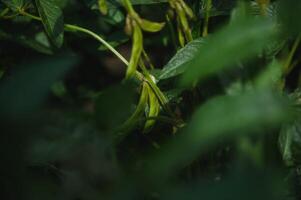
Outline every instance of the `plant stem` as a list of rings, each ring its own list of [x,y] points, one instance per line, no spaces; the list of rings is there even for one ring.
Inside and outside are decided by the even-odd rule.
[[[289,54],[285,62],[284,67],[284,74],[286,75],[290,73],[292,69],[291,65],[293,57],[301,41],[301,34],[300,34],[295,41]]]
[[[135,12],[130,0],[124,0],[122,1],[124,6],[130,15],[135,15],[136,12]]]
[[[205,10],[206,8],[205,12],[206,10],[205,16],[205,20],[204,25],[203,32],[202,36],[204,37],[208,35],[209,20],[210,16],[210,12],[211,8],[212,0],[207,0],[206,2],[206,6]]]
[[[166,18],[167,22],[170,32],[172,40],[173,46],[174,44],[175,51],[177,51],[178,47],[177,48],[177,43],[175,31],[173,25],[172,25],[170,17],[169,18],[168,14],[166,14]]]
[[[66,31],[76,32],[77,31],[85,33],[91,36],[100,42],[104,45],[121,60],[124,64],[128,66],[129,62],[115,49],[111,45],[98,35],[95,33],[87,29],[74,25],[69,24],[65,24],[64,27]],[[165,108],[173,117],[174,115],[169,107],[167,103],[168,103],[167,99],[163,93],[149,75],[145,76],[138,71],[135,71],[135,76],[138,80],[142,81],[146,81],[151,87],[156,95],[159,101],[163,108]],[[43,20],[39,17],[33,15],[24,11],[25,10],[20,10],[19,13],[25,16],[27,16],[35,20],[41,21]]]
[[[66,31],[77,32],[77,31],[85,33],[91,36],[100,42],[105,46],[121,60],[124,64],[128,65],[129,63],[120,53],[107,42],[105,40],[95,33],[89,30],[82,27],[81,27],[74,25],[69,24],[65,24],[64,27]],[[31,18],[35,20],[41,21],[41,18],[33,15],[22,10],[20,10],[19,13],[23,15]]]
[[[95,33],[87,29],[74,25],[69,24],[65,24],[65,30],[68,31],[77,31],[85,33],[91,36],[97,40],[105,46],[121,60],[124,64],[128,65],[129,63],[120,53],[107,42],[105,40]]]

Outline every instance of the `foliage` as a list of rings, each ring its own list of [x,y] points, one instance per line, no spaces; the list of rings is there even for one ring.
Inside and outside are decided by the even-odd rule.
[[[1,171],[1,192],[5,199],[164,199],[300,199],[301,176],[300,83],[300,33],[301,2],[289,0],[117,0],[0,0],[0,69]]]

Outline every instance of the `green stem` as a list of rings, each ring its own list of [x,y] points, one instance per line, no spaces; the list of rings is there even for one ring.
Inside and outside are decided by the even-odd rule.
[[[91,36],[100,42],[104,45],[119,58],[122,62],[128,66],[129,62],[113,47],[107,42],[105,40],[95,33],[87,29],[74,25],[69,24],[65,24],[64,26],[66,31],[70,31],[72,32],[77,31],[85,33]],[[135,74],[136,78],[140,80],[141,81],[146,81],[150,85],[157,97],[162,106],[163,107],[168,109],[169,113],[172,113],[170,108],[168,107],[167,103],[168,103],[167,99],[160,89],[158,87],[156,84],[149,75],[146,75],[146,77],[142,74],[136,70]],[[24,15],[36,20],[41,21],[41,18],[33,15],[24,11],[25,10],[19,10],[20,14]]]
[[[68,31],[77,31],[85,33],[91,36],[97,40],[105,46],[121,60],[124,64],[129,65],[129,62],[114,48],[107,42],[105,40],[95,33],[87,29],[74,25],[69,24],[65,24],[65,30]]]
[[[124,6],[130,15],[133,15],[134,13],[134,16],[136,12],[135,12],[133,7],[130,1],[131,0],[124,0],[122,1]]]
[[[151,70],[154,70],[154,66],[151,61],[151,60],[148,55],[144,49],[143,47],[142,54],[143,55],[145,60],[149,66]]]
[[[204,37],[208,35],[209,23],[210,13],[212,2],[212,0],[207,0],[206,5],[205,21],[204,24],[203,32],[202,36]]]
[[[167,13],[166,17],[167,23],[170,31],[172,42],[176,51],[177,51],[178,47],[177,48],[177,43],[175,31],[170,18]]]
[[[78,32],[77,31],[85,33],[91,36],[97,40],[105,46],[121,60],[124,64],[128,65],[129,63],[120,53],[107,42],[105,40],[95,33],[89,30],[82,27],[81,27],[74,25],[69,24],[65,24],[64,27],[66,31],[74,32]],[[43,20],[39,17],[33,15],[22,10],[18,11],[23,15],[31,18],[35,20],[41,21]]]
[[[301,34],[300,34],[295,41],[291,50],[288,56],[288,57],[285,62],[284,67],[284,71],[285,75],[289,74],[290,73],[292,69],[291,65],[293,57],[301,41]]]

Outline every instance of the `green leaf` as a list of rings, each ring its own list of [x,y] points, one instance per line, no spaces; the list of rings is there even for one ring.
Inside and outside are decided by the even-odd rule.
[[[286,165],[291,167],[293,166],[300,165],[301,163],[301,125],[300,120],[294,123],[289,125],[285,125],[281,131],[280,135],[279,136],[279,145],[283,160],[284,161]]]
[[[282,70],[283,66],[276,60],[274,59],[259,76],[258,75],[255,81],[255,85],[259,88],[265,88],[278,86],[280,85],[277,85],[281,79],[282,75]]]
[[[197,110],[193,115],[191,121],[181,135],[179,133],[177,138],[169,143],[152,161],[152,165],[157,167],[149,170],[153,171],[156,174],[163,174],[170,173],[171,170],[180,169],[186,166],[202,152],[222,141],[232,139],[247,134],[256,133],[263,128],[265,128],[265,133],[267,128],[276,127],[282,122],[286,121],[290,117],[289,106],[287,99],[270,91],[252,91],[240,95],[230,96],[221,96],[210,100],[199,108]]]
[[[98,5],[100,12],[104,15],[106,15],[108,11],[108,7],[107,6],[106,0],[98,0]]]
[[[291,35],[295,36],[300,34],[301,32],[300,20],[301,16],[300,9],[301,11],[301,1],[289,0],[280,0],[279,3],[278,10],[279,8],[279,19],[283,26],[283,28],[282,30],[288,34]]]
[[[101,130],[114,132],[126,121],[131,114],[132,110],[132,106],[134,102],[135,93],[133,85],[128,82],[116,85],[104,90],[101,94],[97,96],[95,103],[96,107],[96,111],[95,115],[97,124]]]
[[[195,40],[194,40],[178,51],[174,56],[163,68],[159,77],[160,80],[170,78],[178,75],[182,73],[186,70],[187,66],[187,65],[184,64],[190,61],[196,56],[199,51],[201,46],[204,45],[205,42],[203,38],[199,38]]]
[[[2,0],[3,3],[10,8],[15,11],[19,10],[20,9],[24,6],[24,0]]]
[[[280,151],[282,155],[283,160],[286,165],[290,167],[296,166],[300,166],[301,164],[301,124],[300,111],[300,107],[296,108],[298,109],[297,114],[295,119],[292,123],[286,124],[284,124],[279,135],[279,140],[278,140]],[[298,88],[295,92],[290,95],[290,98],[296,103],[300,105],[300,100],[301,94],[299,89]]]
[[[45,30],[53,44],[57,47],[61,47],[63,43],[64,35],[64,23],[62,10],[59,7],[54,0],[35,0],[38,11],[43,23]]]
[[[67,56],[63,57],[55,57],[30,64],[23,66],[20,70],[15,73],[11,79],[5,80],[0,88],[0,103],[1,115],[5,115],[10,116],[15,118],[21,116],[26,115],[30,112],[36,109],[42,103],[44,99],[47,95],[50,90],[50,86],[59,78],[69,69],[74,65],[77,59],[74,57]]]
[[[235,67],[238,61],[244,61],[252,58],[259,54],[262,50],[270,41],[275,34],[275,25],[270,21],[261,18],[259,19],[246,19],[229,25],[208,39],[208,42],[200,48],[198,52],[192,60],[188,63],[186,63],[187,69],[183,75],[181,83],[186,86],[190,85],[198,80],[202,80],[208,77],[216,74],[226,69]]]
[[[18,33],[10,34],[1,30],[0,31],[0,40],[3,39],[8,40],[19,43],[20,44],[24,46],[35,50],[41,53],[48,54],[53,54],[52,49],[48,46],[41,42],[42,41],[35,40],[24,35],[20,35],[20,33]]]

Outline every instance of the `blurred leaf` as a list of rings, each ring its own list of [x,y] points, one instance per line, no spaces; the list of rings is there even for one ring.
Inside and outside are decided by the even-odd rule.
[[[114,131],[119,128],[126,120],[130,115],[133,109],[132,105],[133,105],[134,101],[135,93],[133,85],[130,83],[124,83],[126,84],[117,85],[109,88],[103,91],[96,99],[96,120],[98,125],[102,130],[109,131]]]
[[[294,110],[298,112],[298,113],[294,121],[294,122],[287,124],[283,125],[282,129],[279,135],[279,145],[281,154],[286,165],[290,167],[301,165],[301,126],[300,109],[301,108],[297,107],[298,110]],[[291,99],[298,104],[300,104],[300,99],[301,95],[300,90],[297,90],[289,96]]]
[[[292,166],[296,166],[301,164],[301,124],[299,120],[295,122],[295,123],[287,125],[284,126],[279,136],[279,144],[283,159],[286,165],[292,167]]]
[[[159,77],[160,80],[170,78],[174,76],[176,76],[182,73],[186,70],[187,66],[187,65],[184,64],[190,61],[196,56],[199,51],[200,48],[205,42],[203,38],[199,38],[195,40],[194,40],[178,51],[173,57],[164,67]]]
[[[182,84],[187,86],[198,80],[202,80],[208,77],[218,73],[228,68],[235,67],[235,63],[239,61],[243,61],[254,57],[268,44],[275,33],[275,28],[274,24],[263,19],[257,20],[246,19],[229,25],[217,33],[209,38],[207,43],[201,47],[196,55],[191,61],[186,64],[188,67],[182,78]]]
[[[84,147],[87,143],[91,145],[91,149],[97,146],[96,150],[102,152],[106,145],[102,144],[105,142],[100,139],[100,134],[94,126],[88,120],[82,119],[73,114],[74,115],[69,116],[64,113],[48,113],[48,120],[47,124],[42,127],[41,133],[37,138],[33,140],[30,148],[29,157],[31,163],[43,163],[59,161],[65,161],[75,156],[75,154],[79,153],[78,149],[82,148],[83,149],[88,147]]]
[[[24,0],[2,0],[2,2],[10,8],[15,11],[18,10],[22,8],[24,4]]]
[[[286,33],[290,35],[294,35],[295,36],[300,34],[301,32],[300,20],[301,16],[300,9],[301,11],[301,1],[289,0],[281,0],[279,3],[278,10],[279,8],[279,17],[283,25],[284,26],[282,30]]]
[[[53,54],[52,49],[50,48],[41,41],[37,40],[40,38],[38,38],[35,40],[24,35],[20,35],[19,33],[10,34],[6,32],[5,32],[0,29],[0,39],[8,40],[16,42],[26,47],[28,47],[37,51],[41,53],[48,54]]]
[[[283,67],[278,61],[274,59],[263,71],[263,72],[256,77],[255,84],[258,88],[264,88],[275,87],[280,86],[279,80],[280,82],[282,75],[282,71]]]
[[[45,30],[53,44],[57,47],[61,47],[63,43],[64,35],[64,25],[63,14],[61,10],[54,0],[35,0],[38,11],[43,23]]]
[[[106,0],[98,0],[98,5],[100,12],[104,15],[106,15],[108,11],[108,7],[107,6]]]
[[[289,106],[288,101],[284,98],[272,93],[271,91],[252,91],[241,95],[231,96],[221,96],[210,100],[199,108],[194,114],[191,121],[186,129],[183,133],[178,135],[178,137],[170,143],[166,147],[152,162],[152,167],[150,171],[154,170],[155,174],[164,174],[169,173],[173,170],[182,168],[193,160],[203,151],[221,141],[250,133],[257,133],[261,128],[265,128],[277,126],[286,120],[290,117]]]
[[[76,63],[76,57],[64,56],[66,57],[56,57],[49,59],[44,60],[23,66],[20,70],[15,73],[13,77],[3,82],[2,86],[0,88],[0,99],[1,115],[6,115],[10,117],[19,117],[28,114],[39,106],[47,95],[50,90],[50,86],[69,69]]]
[[[108,3],[108,11],[107,15],[105,19],[113,25],[120,23],[122,23],[125,18],[125,17],[122,11],[116,6]]]
[[[184,200],[182,199],[197,200],[201,199],[216,200],[242,200],[240,199],[249,200],[255,200],[253,199],[262,200],[282,200],[286,198],[286,191],[288,184],[283,183],[282,179],[280,174],[273,172],[273,170],[269,169],[268,172],[261,171],[257,171],[254,169],[250,170],[250,168],[244,167],[247,169],[240,169],[239,167],[235,167],[229,174],[221,180],[217,181],[204,180],[193,183],[183,184],[179,184],[172,187],[168,190],[163,193],[163,199]]]

